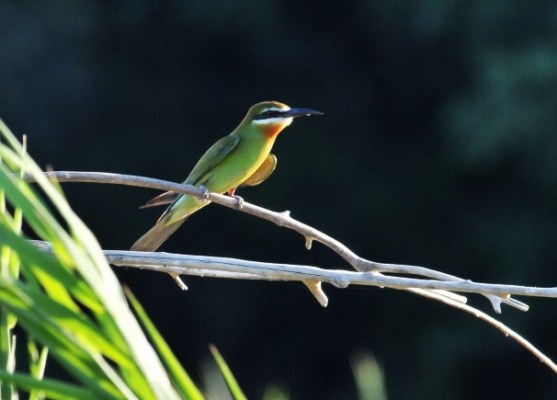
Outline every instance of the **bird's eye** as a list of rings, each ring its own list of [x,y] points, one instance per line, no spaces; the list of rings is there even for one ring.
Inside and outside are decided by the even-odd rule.
[[[257,116],[257,119],[268,119],[278,117],[281,115],[281,112],[277,110],[267,110],[265,111],[264,111]]]

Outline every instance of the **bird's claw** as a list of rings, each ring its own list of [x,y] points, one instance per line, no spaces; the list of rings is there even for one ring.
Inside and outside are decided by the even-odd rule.
[[[233,195],[230,197],[233,197],[237,202],[236,206],[235,207],[236,210],[241,210],[243,207],[244,203],[244,199],[241,197],[237,195]]]
[[[205,201],[209,200],[209,192],[207,188],[203,185],[201,185],[200,184],[199,189],[201,193],[199,195],[200,200]]]

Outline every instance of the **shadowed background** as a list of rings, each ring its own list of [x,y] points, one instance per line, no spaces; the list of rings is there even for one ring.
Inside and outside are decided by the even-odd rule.
[[[55,169],[131,173],[181,182],[210,144],[232,131],[253,103],[270,99],[323,111],[324,116],[296,120],[277,140],[278,169],[265,184],[239,191],[247,201],[275,210],[291,210],[293,216],[339,239],[363,257],[378,261],[424,265],[478,281],[545,286],[556,285],[557,238],[557,4],[552,1],[350,1],[220,1],[120,2],[116,4],[77,1],[52,4],[8,1],[0,3],[0,116],[17,135],[28,134],[30,154],[43,166],[52,165]],[[293,398],[357,399],[349,360],[360,350],[372,351],[384,370],[388,392],[391,399],[554,398],[557,393],[556,377],[522,348],[472,317],[407,293],[368,288],[326,289],[330,307],[322,309],[302,285],[188,278],[189,292],[181,293],[167,275],[135,270],[117,270],[119,277],[133,289],[184,365],[197,381],[210,341],[219,347],[249,398],[260,398],[266,386],[274,382],[288,388]],[[213,205],[193,216],[160,250],[348,269],[339,257],[317,244],[307,253],[301,236],[255,218]],[[142,189],[85,184],[64,185],[70,203],[107,249],[126,249],[156,221],[162,209],[140,210],[136,207],[158,193]],[[557,306],[553,300],[525,299],[533,308],[526,314],[505,308],[502,318],[550,356],[557,359]],[[487,302],[472,296],[471,303],[489,311]]]

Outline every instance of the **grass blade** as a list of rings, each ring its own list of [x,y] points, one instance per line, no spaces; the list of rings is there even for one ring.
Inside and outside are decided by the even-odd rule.
[[[218,350],[215,345],[210,344],[209,348],[219,368],[229,390],[232,397],[236,400],[246,400],[247,398],[243,392],[224,359]]]
[[[156,328],[137,299],[129,289],[126,289],[125,292],[135,312],[139,318],[144,328],[147,332],[172,378],[174,384],[184,399],[201,400],[204,398],[202,394],[182,367],[177,359],[172,352],[169,347]]]
[[[10,373],[4,370],[0,370],[0,380],[4,383],[8,383],[16,386],[26,391],[30,392],[34,390],[39,390],[45,395],[52,399],[69,400],[95,400],[99,398],[97,397],[86,390],[78,386],[50,379],[39,380],[24,374],[14,373]]]

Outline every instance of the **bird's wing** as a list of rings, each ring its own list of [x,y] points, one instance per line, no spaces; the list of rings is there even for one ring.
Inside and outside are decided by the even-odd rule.
[[[277,158],[274,154],[269,154],[268,156],[257,170],[248,178],[240,185],[240,187],[247,186],[253,186],[258,185],[267,179],[272,173],[275,169],[277,164]]]
[[[230,135],[223,137],[210,147],[200,159],[195,166],[184,183],[186,184],[199,185],[203,183],[203,177],[225,158],[238,144],[240,141],[240,136],[236,134],[230,134]]]
[[[236,147],[240,140],[239,136],[235,134],[231,134],[222,138],[207,150],[195,166],[184,183],[196,186],[203,183],[202,179],[211,169],[219,163]],[[155,197],[140,207],[141,208],[146,208],[170,204],[169,208],[163,214],[161,218],[168,213],[172,206],[181,196],[181,194],[171,191],[169,191]]]
[[[141,209],[159,206],[166,205],[173,203],[181,194],[173,191],[169,191],[161,194],[151,199],[143,205],[139,207]]]

